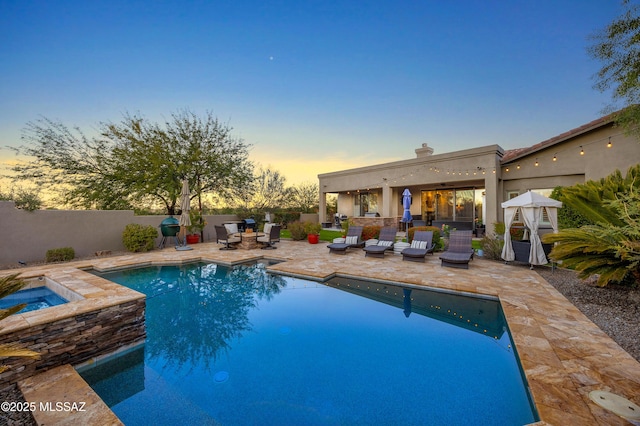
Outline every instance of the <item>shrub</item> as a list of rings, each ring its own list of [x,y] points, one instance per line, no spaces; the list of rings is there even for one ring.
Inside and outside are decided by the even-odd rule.
[[[510,230],[511,240],[522,240],[524,233],[524,223],[520,222],[514,222],[511,226]],[[501,222],[494,222],[494,231],[495,235],[499,237],[503,237],[505,233],[506,228],[505,223]]]
[[[524,235],[524,223],[516,222],[517,223],[513,223],[511,229],[510,227],[510,231],[511,239],[514,240],[519,241],[523,239]]]
[[[437,227],[431,226],[419,226],[417,227],[413,227],[409,228],[408,233],[408,242],[411,242],[416,231],[433,231],[433,238],[432,242],[434,243],[436,248],[441,248],[441,229]]]
[[[498,239],[493,235],[486,234],[482,239],[480,243],[484,253],[482,257],[493,260],[501,260],[501,255],[504,242],[502,239]]]
[[[579,228],[588,225],[593,225],[596,223],[589,220],[577,210],[572,207],[570,203],[564,202],[563,207],[557,210],[558,225],[560,229],[569,228]],[[551,194],[550,198],[560,201],[563,201],[563,187],[556,187]]]
[[[304,230],[307,235],[311,234],[315,235],[319,235],[320,231],[321,231],[322,227],[320,223],[306,222],[304,222],[303,227],[304,225]]]
[[[189,214],[190,216],[191,225],[187,227],[188,234],[200,234],[206,225],[207,223],[200,212],[196,210],[190,210]]]
[[[73,260],[75,257],[75,250],[71,247],[64,247],[62,248],[51,249],[46,252],[46,262],[60,262]]]
[[[125,228],[122,238],[123,239],[123,243],[126,249],[132,252],[145,252],[153,249],[155,240],[158,235],[158,230],[153,225],[145,226],[138,224],[128,224]]]
[[[363,227],[361,238],[364,241],[375,238],[379,237],[381,227],[380,226],[372,225],[368,225]]]
[[[276,223],[281,223],[284,229],[288,229],[289,225],[294,222],[299,221],[300,217],[300,212],[277,212],[272,214],[272,220]]]
[[[287,228],[291,235],[291,237],[294,241],[298,241],[303,240],[308,236],[305,230],[305,225],[299,221],[295,221],[288,224]]]
[[[14,201],[16,208],[31,212],[40,209],[42,205],[42,201],[40,197],[37,193],[22,189],[18,189],[16,190],[12,190],[8,193],[4,193],[0,192],[0,200]]]

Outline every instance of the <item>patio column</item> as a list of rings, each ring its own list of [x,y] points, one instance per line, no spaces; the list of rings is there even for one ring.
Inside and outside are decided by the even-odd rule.
[[[327,222],[326,217],[326,192],[325,192],[321,189],[320,188],[319,201],[319,212],[318,210],[319,217],[319,221],[320,223],[325,222]]]
[[[392,215],[391,209],[392,203],[392,189],[387,185],[382,186],[382,209],[381,216],[386,217],[391,217]]]
[[[487,231],[493,231],[493,224],[499,220],[500,197],[499,191],[498,178],[497,172],[496,174],[491,173],[486,175],[485,180],[485,192],[486,214],[485,222]]]

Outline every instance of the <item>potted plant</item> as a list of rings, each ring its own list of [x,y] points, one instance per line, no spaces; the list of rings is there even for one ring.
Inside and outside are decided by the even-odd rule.
[[[306,222],[304,227],[307,235],[308,242],[311,244],[317,244],[319,241],[319,234],[322,228],[320,223],[318,223]]]
[[[443,250],[447,251],[449,241],[450,233],[456,231],[456,228],[451,228],[450,225],[446,224],[442,224],[441,231],[442,236]]]
[[[190,211],[190,215],[191,225],[187,227],[187,234],[186,238],[188,244],[195,244],[199,242],[201,234],[206,224],[201,213],[197,211]]]

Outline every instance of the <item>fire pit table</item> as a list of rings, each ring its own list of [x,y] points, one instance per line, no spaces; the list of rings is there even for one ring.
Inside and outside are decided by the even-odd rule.
[[[243,232],[239,234],[241,235],[241,241],[237,247],[241,249],[248,250],[255,249],[260,247],[260,245],[257,241],[258,236],[264,235],[257,232]]]

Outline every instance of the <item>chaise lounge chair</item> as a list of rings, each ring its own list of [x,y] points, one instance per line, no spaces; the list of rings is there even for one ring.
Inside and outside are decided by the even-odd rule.
[[[364,243],[361,239],[362,232],[363,228],[362,226],[350,226],[348,229],[347,235],[345,239],[345,243],[333,243],[327,246],[330,250],[330,253],[345,255],[347,248],[354,248],[363,247]]]
[[[472,260],[474,252],[472,246],[472,231],[455,231],[450,234],[449,249],[440,255],[441,262],[441,266],[445,266],[464,269],[468,269],[468,263]]]
[[[371,245],[364,247],[365,257],[372,256],[370,257],[384,258],[385,252],[389,250],[393,250],[393,245],[395,241],[396,233],[397,232],[395,227],[391,226],[392,227],[383,227],[380,231],[379,239],[377,245]]]
[[[225,226],[216,225],[215,227],[216,235],[216,239],[217,243],[221,244],[225,244],[225,247],[221,247],[220,250],[234,250],[237,248],[230,244],[242,242],[240,236],[235,236],[229,235]]]
[[[425,262],[426,255],[430,252],[432,254],[436,244],[432,243],[433,240],[433,231],[416,231],[410,247],[405,249],[401,253],[404,261]]]

